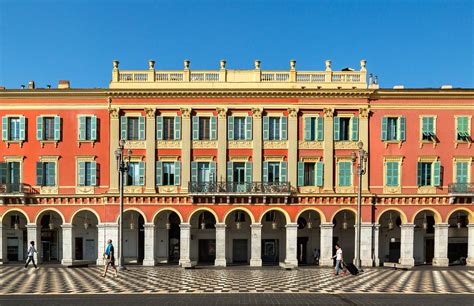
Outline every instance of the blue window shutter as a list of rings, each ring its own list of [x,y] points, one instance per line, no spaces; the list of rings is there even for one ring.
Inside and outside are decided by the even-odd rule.
[[[120,119],[121,123],[121,139],[126,140],[127,140],[127,118],[126,116],[122,116]]]
[[[385,182],[386,186],[393,186],[391,185],[392,183],[391,179],[392,171],[392,162],[386,162],[386,166],[385,164],[386,169],[385,178]]]
[[[58,116],[54,116],[54,140],[59,141],[61,137],[61,118]]]
[[[440,170],[440,163],[439,161],[435,161],[433,164],[434,169],[433,170],[434,177],[433,178],[433,186],[440,186],[441,181]]]
[[[280,182],[287,182],[287,163],[286,161],[282,161],[280,164]]]
[[[406,118],[405,116],[401,116],[400,119],[400,133],[399,140],[404,141],[406,140]]]
[[[156,119],[156,139],[158,140],[162,140],[163,138],[163,117],[161,116],[157,116]]]
[[[2,116],[2,140],[4,141],[8,140],[8,117],[4,116],[3,118]]]
[[[323,177],[324,163],[322,162],[316,162],[315,164],[316,168],[315,175],[316,176],[315,180],[316,186],[323,186]]]
[[[264,183],[268,182],[268,162],[264,161],[263,164],[262,179]]]
[[[210,164],[210,182],[213,183],[217,181],[216,168],[216,162],[214,161],[212,161],[208,164]]]
[[[24,116],[20,116],[20,124],[19,139],[22,140],[26,140],[26,118]]]
[[[304,140],[307,141],[311,141],[311,122],[312,118],[310,117],[304,117]],[[302,186],[301,184],[300,186]]]
[[[323,141],[324,139],[324,118],[322,117],[317,117],[317,140],[319,141]]]
[[[340,118],[338,117],[334,117],[334,139],[335,141],[339,141],[340,139]]]
[[[357,141],[359,138],[359,118],[357,117],[353,117],[351,121],[352,123],[352,135],[351,140],[353,141]]]
[[[246,130],[245,128],[246,135],[245,139],[248,140],[252,140],[253,136],[252,124],[252,120],[253,120],[251,116],[247,116],[246,118],[245,116],[245,120]]]
[[[39,186],[43,186],[44,182],[43,175],[43,163],[41,162],[36,162],[36,185]],[[6,166],[6,163],[5,164]]]
[[[269,140],[269,118],[268,116],[264,116],[263,119],[263,139],[264,141]]]
[[[424,134],[428,132],[429,132],[428,122],[427,117],[422,117],[422,134]]]
[[[91,115],[91,140],[96,140],[98,139],[97,134],[97,128],[98,130],[97,123],[97,118],[94,114],[92,117]]]
[[[156,164],[156,185],[161,186],[164,184],[162,182],[163,166],[161,161],[157,161]]]
[[[245,182],[248,183],[252,183],[253,178],[252,167],[252,162],[246,162],[245,165]]]
[[[194,116],[193,118],[192,116],[192,136],[193,140],[199,140],[199,118],[198,116]]]
[[[198,163],[196,162],[191,162],[191,182],[196,182],[198,181],[197,177],[198,179]]]
[[[467,183],[468,175],[469,162],[456,162],[456,179],[455,183]]]
[[[387,139],[387,133],[388,121],[388,117],[384,117],[382,118],[381,135],[381,139],[382,141],[386,141]]]
[[[97,165],[95,161],[91,162],[90,163],[91,171],[90,169],[91,175],[91,186],[96,186],[97,184]]]
[[[6,183],[7,181],[8,167],[8,163],[4,162],[0,162],[0,183]]]
[[[56,163],[52,162],[47,162],[49,163],[46,163],[48,169],[47,184],[49,186],[56,186]]]
[[[180,140],[181,138],[181,117],[179,116],[175,116],[174,119],[174,139],[176,140]],[[176,174],[175,176],[175,181],[176,179]]]
[[[86,136],[86,117],[84,116],[79,116],[79,131],[78,136],[79,140],[85,140]]]
[[[79,162],[78,180],[79,186],[84,186],[85,184],[85,162]]]
[[[228,116],[228,125],[227,129],[228,135],[228,140],[234,140],[234,117],[232,116]]]
[[[217,117],[213,116],[211,117],[210,118],[210,140],[216,140],[217,138]]]
[[[298,162],[298,177],[297,182],[298,180],[298,186],[304,186],[304,162]],[[305,119],[307,119],[306,117]]]
[[[174,164],[175,167],[174,180],[175,185],[177,186],[181,184],[181,162],[179,161],[175,161]]]
[[[233,176],[233,162],[229,161],[228,163],[227,161],[227,183],[232,183],[234,181]]]
[[[421,186],[422,180],[422,164],[423,163],[419,162],[417,164],[417,186]]]
[[[43,118],[42,116],[38,116],[37,118],[36,116],[36,136],[37,140],[43,140]]]
[[[139,185],[142,186],[144,185],[145,181],[145,162],[139,162]]]
[[[281,126],[281,136],[280,140],[287,140],[287,128],[288,118],[286,116],[282,116],[281,118],[280,116]]]
[[[141,140],[145,140],[145,118],[144,116],[140,116],[139,119],[139,139]]]

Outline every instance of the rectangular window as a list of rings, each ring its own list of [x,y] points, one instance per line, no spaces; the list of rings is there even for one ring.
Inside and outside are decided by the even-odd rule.
[[[126,175],[126,185],[131,186],[140,186],[144,185],[144,162],[130,162],[129,164],[128,171]]]
[[[338,139],[342,141],[346,141],[350,140],[350,118],[345,118],[343,117],[339,119],[340,124],[339,128],[339,132],[340,138]]]
[[[198,183],[208,183],[214,180],[211,179],[210,163],[206,162],[199,162],[198,165]]]
[[[175,131],[174,130],[175,126],[175,122],[174,117],[163,117],[163,140],[174,140]]]
[[[457,140],[460,141],[470,141],[469,124],[469,117],[464,117],[458,117],[456,118],[457,124]]]
[[[394,117],[389,117],[387,120],[387,140],[398,140],[398,118]]]
[[[20,140],[20,118],[18,117],[10,117],[9,120],[9,125],[8,132],[9,130],[9,135],[8,139],[11,140]]]
[[[280,118],[278,117],[269,117],[269,140],[280,140]]]
[[[234,162],[233,165],[233,182],[239,184],[244,184],[245,182],[245,163],[243,162]]]
[[[54,140],[54,118],[52,117],[43,117],[43,123],[44,129],[43,140]]]
[[[89,162],[79,162],[78,165],[78,185],[81,186],[96,186],[96,162],[91,161]]]
[[[268,165],[268,182],[271,183],[276,183],[280,182],[280,162],[269,162]]]
[[[18,186],[10,186],[13,187],[19,187],[18,185],[20,182],[20,163],[18,162],[1,162],[0,165],[0,184],[16,185]]]
[[[304,186],[315,186],[315,163],[304,163]]]
[[[399,163],[397,162],[386,162],[386,186],[392,186],[390,187],[399,186]]]
[[[425,141],[434,141],[436,136],[435,134],[434,123],[435,118],[433,117],[422,117],[422,140]]]
[[[97,117],[95,116],[79,116],[79,126],[78,130],[79,132],[78,139],[81,141],[92,141],[97,140]]]
[[[343,187],[348,186],[352,186],[352,162],[339,162],[338,165],[338,178],[339,186]]]
[[[127,117],[127,139],[130,140],[139,140],[139,118],[137,117]]]
[[[88,117],[85,117],[85,140],[92,140],[92,118],[90,116],[86,116]]]
[[[323,130],[324,122],[322,117],[304,117],[304,140],[307,141],[322,141],[323,139]]]
[[[163,186],[170,186],[175,185],[175,173],[176,169],[175,166],[175,162],[163,162]]]
[[[420,167],[421,169],[420,175],[421,177],[420,186],[431,186],[432,182],[432,163],[428,162],[422,162]]]
[[[246,138],[246,126],[245,117],[234,117],[234,140],[245,140]]]
[[[54,162],[37,162],[36,177],[36,184],[39,186],[56,186],[56,163]]]
[[[468,183],[468,176],[469,166],[469,162],[456,162],[456,179],[455,183],[459,183],[463,184]]]
[[[210,140],[210,118],[208,117],[199,117],[199,140]]]

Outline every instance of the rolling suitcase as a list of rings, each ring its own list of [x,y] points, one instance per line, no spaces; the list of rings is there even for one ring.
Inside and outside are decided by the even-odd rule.
[[[359,271],[355,265],[351,263],[347,263],[346,265],[345,263],[345,266],[349,272],[353,275],[357,275],[359,272]]]

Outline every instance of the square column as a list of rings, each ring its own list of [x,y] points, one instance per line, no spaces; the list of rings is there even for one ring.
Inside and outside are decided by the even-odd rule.
[[[145,108],[146,118],[146,134],[145,132],[146,139],[145,146],[146,150],[145,187],[145,193],[155,193],[156,189],[155,184],[155,175],[156,167],[155,169],[156,157],[155,153],[156,149],[156,137],[155,108]]]
[[[447,256],[448,252],[448,234],[449,224],[435,224],[434,243],[434,251],[433,266],[440,266],[445,267],[449,266],[449,260]]]
[[[4,223],[0,222],[0,265],[7,261],[6,255],[5,257],[3,253],[4,248],[3,247],[5,242],[6,242],[3,235],[3,224]],[[6,246],[6,244],[4,245]],[[5,248],[6,251],[6,247]]]
[[[469,224],[467,225],[468,231],[468,250],[467,265],[470,266],[474,266],[474,224]]]
[[[38,252],[34,254],[34,258],[36,263],[38,263],[38,253],[40,253],[41,252],[39,244],[40,240],[39,234],[37,230],[37,225],[35,224],[28,224],[26,225],[27,231],[27,245],[29,249],[30,242],[33,241],[35,242],[35,247]]]
[[[284,263],[284,268],[289,269],[295,268],[298,266],[297,253],[297,232],[298,224],[296,223],[289,223],[285,226],[286,228],[286,257]]]
[[[334,192],[333,177],[334,173],[334,150],[333,129],[334,119],[333,117],[334,109],[326,108],[324,111],[324,134],[323,147],[324,151],[323,155],[324,163],[324,169],[323,192],[330,193]],[[331,246],[332,244],[332,237],[331,239]]]
[[[72,224],[63,224],[62,226],[61,224],[62,232],[62,248],[63,254],[61,262],[62,265],[72,265],[73,261],[73,254],[72,256],[73,251],[72,230],[73,227]]]
[[[360,254],[361,258],[361,266],[371,267],[373,265],[372,254],[372,223],[361,223],[361,250]],[[355,226],[355,253],[354,251],[355,256],[354,261],[357,256],[357,251],[358,247],[357,240],[357,236],[358,228],[356,223]],[[358,264],[355,261],[354,264]]]
[[[191,108],[181,108],[182,117],[181,124],[182,124],[181,139],[181,144],[182,142],[181,149],[181,193],[187,193],[188,189],[188,185],[190,181],[190,174],[191,168],[190,170],[191,160],[191,118]]]
[[[251,229],[251,253],[250,266],[262,266],[261,251],[261,238],[262,224],[256,223],[254,223],[250,225]]]
[[[191,227],[190,223],[182,223],[178,226],[180,226],[180,254],[179,265],[184,268],[191,268],[193,265],[190,259],[190,245]]]
[[[380,224],[375,224],[374,227],[374,252],[374,263],[376,267],[380,266],[379,251],[379,234]]]
[[[263,146],[262,139],[263,135],[262,130],[262,117],[263,109],[259,108],[252,108],[253,120],[253,146],[252,157],[253,181],[257,182],[262,181],[262,156]],[[259,256],[261,257],[261,253]]]
[[[118,239],[119,235],[119,228],[118,224],[114,223],[100,223],[97,225],[98,231],[98,251],[96,265],[104,265],[104,260],[103,256],[105,252],[107,244],[107,240],[111,238],[115,251],[115,257],[118,261],[119,243],[120,243]]]
[[[219,266],[224,267],[226,266],[226,256],[225,258],[226,250],[226,224],[224,223],[216,223],[215,228],[216,226],[216,253],[215,266]]]
[[[227,178],[226,172],[227,162],[227,108],[217,108],[218,115],[217,136],[217,176],[216,181],[218,182],[223,181],[221,182],[226,182]]]
[[[401,240],[400,264],[405,266],[414,266],[414,257],[413,253],[414,245],[414,232],[415,224],[401,224]]]
[[[109,110],[110,122],[110,126],[109,131],[110,135],[109,156],[109,160],[110,164],[109,169],[109,193],[119,193],[118,186],[118,173],[116,165],[115,149],[119,147],[120,133],[119,119],[120,109],[118,108],[110,108]],[[109,105],[111,102],[111,98],[109,98]]]
[[[297,187],[297,173],[298,151],[298,108],[291,108],[287,110],[289,114],[288,127],[288,180],[291,187]]]
[[[320,228],[320,266],[328,266],[332,267],[334,263],[332,258],[333,248],[333,230],[334,224],[331,222],[324,222],[326,223],[321,223]]]
[[[155,264],[155,225],[152,223],[145,223],[144,226],[144,255],[143,266],[154,266]]]

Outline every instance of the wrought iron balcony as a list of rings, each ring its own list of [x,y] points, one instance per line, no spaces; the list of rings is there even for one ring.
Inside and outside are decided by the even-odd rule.
[[[0,204],[11,203],[15,204],[17,200],[24,204],[25,202],[25,198],[27,195],[37,193],[35,189],[31,185],[22,183],[0,183]]]
[[[448,185],[448,193],[453,196],[474,196],[474,183],[453,183]]]

